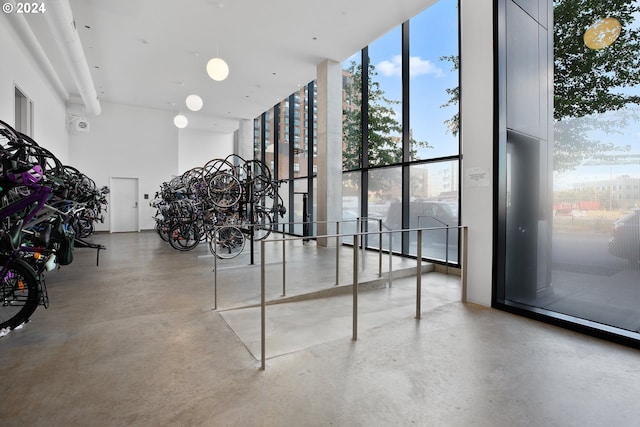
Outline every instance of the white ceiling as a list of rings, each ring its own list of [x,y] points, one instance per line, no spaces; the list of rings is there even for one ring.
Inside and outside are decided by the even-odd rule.
[[[238,128],[238,120],[254,118],[316,77],[317,65],[328,59],[341,62],[390,30],[425,9],[437,0],[108,0],[69,0],[99,100],[185,113],[189,117],[190,127],[229,134]],[[42,16],[28,16],[28,22],[54,67],[70,97],[78,97],[78,91]],[[207,60],[218,55],[229,63],[230,75],[224,82],[210,80],[205,69]],[[200,95],[204,101],[204,108],[197,113],[188,111],[184,103],[185,97],[193,93]]]

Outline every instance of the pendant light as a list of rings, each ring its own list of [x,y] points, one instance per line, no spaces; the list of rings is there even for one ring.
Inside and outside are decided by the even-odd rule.
[[[173,121],[175,126],[180,129],[184,128],[188,125],[188,121],[187,117],[181,114],[179,114],[174,117]]]
[[[227,63],[223,59],[218,57],[214,57],[208,61],[206,68],[208,74],[210,78],[216,81],[223,81],[228,77],[229,73],[229,68]]]
[[[203,106],[203,101],[201,97],[197,95],[193,94],[187,97],[185,102],[187,107],[192,111],[199,111]]]

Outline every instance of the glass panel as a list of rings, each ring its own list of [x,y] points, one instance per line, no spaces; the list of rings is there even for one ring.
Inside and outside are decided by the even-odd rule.
[[[342,184],[343,207],[342,218],[343,221],[340,226],[340,234],[356,232],[356,221],[360,214],[360,187],[361,185],[360,172],[351,172],[347,173],[343,173]],[[352,243],[352,239],[348,238],[343,240],[343,242]],[[332,226],[327,228],[331,230]]]
[[[304,217],[303,204],[305,195],[308,195],[307,188],[308,179],[298,179],[294,180],[294,205],[293,209],[294,213],[294,229],[293,233],[297,235],[303,235],[303,222],[307,222],[310,220]]]
[[[459,154],[458,132],[459,116],[458,102],[459,98],[458,65],[458,19],[457,0],[441,0],[410,20],[410,129],[411,159],[415,160],[448,156]]]
[[[367,230],[372,231],[379,231],[379,220],[381,219],[384,226],[391,229],[396,229],[401,228],[402,222],[401,208],[402,188],[402,167],[392,167],[388,168],[377,169],[369,171],[368,212]],[[401,234],[397,232],[393,240],[393,249],[400,251]],[[379,246],[379,237],[371,235],[368,240],[368,246],[378,248]],[[389,235],[386,235],[382,243],[384,249],[389,249]]]
[[[294,177],[304,177],[308,176],[308,146],[307,141],[308,129],[308,122],[304,119],[307,116],[304,113],[302,119],[298,118],[294,121],[295,130],[293,143],[294,145]],[[298,117],[301,115],[301,112],[306,112],[308,100],[306,86],[301,88],[295,97],[295,112]]]
[[[361,168],[362,149],[361,142],[362,138],[361,125],[361,105],[362,75],[361,52],[359,51],[343,63],[343,170],[346,171]],[[314,113],[317,111],[314,105]]]
[[[313,156],[313,170],[310,172],[314,175],[317,174],[317,135],[318,131],[317,126],[317,85],[315,80],[313,83],[313,102],[310,109],[309,114],[313,114],[313,140],[311,141],[305,140],[308,146],[312,146],[311,154],[309,154]],[[309,135],[309,133],[306,134]]]
[[[262,152],[261,149],[261,129],[262,117],[260,116],[254,120],[254,142],[253,147],[254,155],[254,159],[261,159]]]
[[[368,72],[368,126],[367,130],[369,166],[387,165],[402,162],[402,84],[401,27],[397,27],[370,45],[368,50],[370,62]]]
[[[582,2],[554,1],[554,142],[547,150],[545,140],[514,135],[507,138],[507,232],[505,296],[507,300],[620,329],[628,336],[640,332],[640,188],[640,63],[636,60],[640,54],[640,1]],[[551,182],[552,197],[545,198],[545,184]],[[550,153],[554,162],[547,162]]]
[[[290,221],[291,212],[289,204],[289,182],[284,182],[280,184],[278,189],[278,193],[281,198],[282,203],[286,210],[284,217],[277,216],[277,220],[281,225],[278,226],[278,230],[280,231],[284,230],[282,224],[286,224],[284,227],[285,232],[290,233]]]
[[[425,230],[422,234],[422,256],[426,258],[457,263],[458,259],[458,229],[449,229],[445,227],[459,225],[458,211],[459,161],[448,161],[410,166],[410,187],[409,224],[410,228],[439,228],[434,230]],[[417,256],[417,232],[410,232],[409,254]]]
[[[289,105],[288,100],[280,103],[279,116],[279,132],[278,155],[278,179],[289,179],[289,163],[290,159],[289,154]]]
[[[277,179],[276,171],[274,167],[275,165],[274,159],[275,147],[273,138],[274,118],[274,108],[272,108],[265,113],[265,156],[265,162],[271,172],[274,179]]]
[[[554,10],[557,21],[555,35],[555,134],[553,192],[552,275],[553,293],[537,301],[537,305],[558,312],[635,332],[640,331],[640,194],[640,112],[638,98],[640,94],[640,65],[636,59],[640,54],[639,33],[640,1],[607,2],[607,10],[601,10],[604,4],[594,3],[584,10],[575,11],[564,1],[558,2]],[[584,32],[579,46],[566,36],[566,31]]]
[[[313,189],[313,215],[311,216],[311,220],[313,224],[312,226],[311,233],[313,236],[317,235],[317,227],[315,222],[317,221],[318,204],[317,193],[318,195],[317,183],[317,179],[315,176],[312,181]],[[331,230],[331,228],[328,229]]]

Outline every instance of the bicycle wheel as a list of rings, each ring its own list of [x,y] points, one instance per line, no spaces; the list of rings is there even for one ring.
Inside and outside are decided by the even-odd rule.
[[[93,220],[83,217],[79,217],[74,228],[76,232],[77,237],[82,238],[86,238],[92,235],[94,231]]]
[[[212,254],[222,259],[228,259],[236,257],[243,251],[245,244],[245,240],[244,235],[239,228],[232,226],[223,226],[213,231],[209,239],[209,247]]]
[[[5,255],[0,255],[0,265],[9,264],[6,268],[2,269],[4,272],[0,280],[0,329],[9,328],[13,329],[27,321],[37,307],[39,302],[39,291],[37,274],[26,262],[20,259],[11,259]]]
[[[222,208],[228,208],[233,206],[239,201],[242,194],[242,190],[240,182],[233,174],[222,172],[212,176],[212,177],[208,183],[208,192],[210,200],[215,206]]]
[[[253,236],[253,240],[256,241],[262,240],[268,237],[272,230],[272,220],[270,216],[267,212],[261,211],[257,211],[255,214],[254,232]]]
[[[155,228],[156,231],[160,237],[163,241],[168,242],[169,240],[169,231],[167,226],[165,222],[163,221],[156,221]]]
[[[201,235],[197,226],[193,222],[179,223],[171,229],[169,235],[169,244],[175,249],[181,251],[188,251],[197,247],[201,239]]]

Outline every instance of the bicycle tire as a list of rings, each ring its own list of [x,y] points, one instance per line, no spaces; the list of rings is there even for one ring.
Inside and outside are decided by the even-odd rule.
[[[245,242],[245,238],[243,233],[238,227],[232,226],[224,226],[215,229],[209,239],[209,247],[212,254],[221,259],[230,259],[236,257],[244,250]]]
[[[230,208],[237,204],[242,195],[242,187],[239,180],[234,175],[224,172],[222,172],[212,176],[211,180],[207,183],[209,198],[214,205],[220,208]]]
[[[13,329],[26,322],[37,308],[40,300],[37,274],[29,264],[21,259],[11,259],[6,255],[0,255],[0,265],[8,264],[6,271],[0,279],[0,329],[8,328]]]
[[[197,247],[201,240],[201,235],[197,226],[193,222],[179,223],[171,229],[169,235],[169,244],[175,249],[181,251],[188,251]]]
[[[272,218],[267,212],[263,211],[257,211],[255,214],[255,224],[253,224],[254,229],[253,238],[254,241],[264,240],[269,236],[272,230],[273,224]]]

